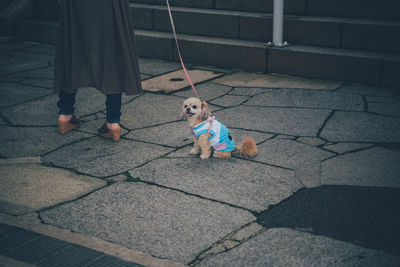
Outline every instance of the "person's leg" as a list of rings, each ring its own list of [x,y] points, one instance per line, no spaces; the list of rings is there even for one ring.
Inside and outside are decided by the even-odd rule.
[[[59,129],[61,134],[64,134],[70,130],[77,128],[80,124],[80,123],[79,119],[74,116],[74,109],[75,99],[76,93],[68,93],[61,91],[59,94],[59,99],[57,103],[57,107],[59,108],[59,112],[58,123]]]
[[[118,94],[107,94],[106,97],[106,123],[100,128],[99,129],[99,133],[104,137],[113,139],[114,141],[118,141],[120,140],[121,130],[119,123],[120,123],[121,109],[121,99],[122,95],[120,93]]]
[[[117,94],[107,94],[106,97],[106,119],[108,124],[118,124],[120,123],[121,109],[121,97],[122,97],[121,93]]]

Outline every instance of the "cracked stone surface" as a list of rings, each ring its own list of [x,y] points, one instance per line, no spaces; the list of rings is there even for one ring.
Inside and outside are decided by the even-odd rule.
[[[208,101],[217,97],[219,97],[228,93],[231,89],[231,87],[213,83],[211,82],[212,83],[207,83],[198,85],[195,87],[201,99],[205,101]],[[192,92],[192,88],[187,90],[175,93],[176,96],[180,96],[186,98],[192,97],[195,96],[193,90]]]
[[[190,86],[188,79],[187,79],[183,70],[179,70],[172,72],[149,79],[142,82],[143,90],[153,92],[165,92],[167,93],[179,90],[184,88]],[[209,80],[223,75],[222,73],[218,73],[207,71],[202,70],[198,70],[192,69],[194,70],[187,70],[188,74],[190,77],[192,82],[195,84]]]
[[[18,104],[29,100],[48,95],[52,93],[51,91],[47,89],[39,88],[21,84],[0,82],[0,108],[7,106]]]
[[[180,147],[192,143],[193,141],[192,137],[189,132],[188,124],[185,120],[180,122],[177,122],[164,124],[160,126],[156,126],[138,130],[131,131],[129,134],[125,135],[125,138],[153,143],[173,147]]]
[[[150,75],[149,77],[170,72],[177,70],[181,68],[180,64],[176,62],[170,62],[161,60],[153,59],[139,59],[139,68],[141,73],[148,75]]]
[[[133,129],[142,128],[150,126],[155,126],[163,123],[172,122],[176,121],[181,120],[180,109],[181,103],[183,102],[181,98],[175,96],[157,95],[145,94],[135,99],[122,107],[122,113],[130,116],[121,117],[121,123],[129,129]]]
[[[65,145],[93,136],[94,135],[74,131],[66,135],[60,135],[57,127],[25,127],[19,128],[4,126],[0,128],[0,156],[7,158],[22,157],[42,155]]]
[[[264,143],[259,146],[259,155],[255,159],[255,160],[276,166],[280,166],[292,169],[297,169],[303,166],[308,165],[315,162],[319,162],[325,159],[334,155],[334,154],[311,146],[294,141],[290,140],[276,139],[272,139]]]
[[[331,142],[350,142],[354,141],[363,142],[392,142],[396,143],[400,142],[400,135],[398,134],[400,131],[400,118],[396,118],[377,115],[357,112],[350,112],[338,111],[333,114],[321,132],[321,136]]]
[[[294,173],[288,170],[233,158],[228,160],[224,159],[212,159],[204,161],[198,158],[183,158],[179,159],[161,159],[153,161],[139,168],[129,171],[130,175],[138,178],[144,181],[154,183],[171,188],[175,188],[189,193],[216,200],[228,203],[251,210],[260,211],[265,209],[270,205],[275,204],[288,197],[294,192],[301,188],[300,182],[293,177]]]
[[[186,121],[182,120],[180,107],[184,99],[195,95],[189,86],[167,94],[146,92],[138,96],[122,96],[122,138],[118,143],[98,136],[97,130],[105,120],[105,96],[94,88],[82,88],[77,91],[76,114],[83,120],[80,128],[59,136],[56,123],[58,114],[56,105],[58,98],[52,91],[54,46],[35,43],[0,44],[0,101],[0,180],[0,208],[16,221],[23,217],[42,218],[36,222],[41,227],[57,229],[71,235],[83,233],[83,239],[100,238],[124,249],[130,248],[160,258],[196,266],[257,266],[292,265],[399,266],[398,219],[394,216],[400,188],[400,115],[399,111],[400,95],[398,88],[387,88],[261,73],[248,73],[203,66],[191,65],[192,69],[201,69],[213,74],[220,73],[223,77],[204,81],[196,85],[200,98],[206,101],[219,120],[229,128],[237,145],[246,136],[254,137],[260,152],[253,159],[242,156],[236,151],[230,159],[200,159],[199,155],[189,155],[193,141]],[[150,81],[182,69],[179,63],[150,59],[140,59],[141,78]],[[263,222],[262,215],[281,210],[275,221]],[[348,230],[354,233],[354,238],[342,239],[336,232],[349,238]],[[343,224],[342,215],[353,224]],[[165,90],[161,77],[157,86]],[[366,243],[358,237],[366,237],[372,243]],[[355,212],[365,210],[366,218]],[[370,224],[367,219],[385,223]],[[293,209],[285,209],[291,202]],[[20,190],[7,190],[15,186]],[[383,212],[370,213],[371,209]],[[321,228],[330,230],[317,232]],[[367,227],[360,227],[362,221]]]
[[[321,184],[328,184],[354,185],[363,186],[374,186],[391,187],[400,188],[400,165],[398,164],[400,161],[400,152],[382,148],[376,147],[357,152],[335,157],[322,163],[321,174]]]
[[[284,228],[274,228],[266,231],[245,243],[227,252],[203,260],[198,266],[226,266],[235,263],[236,266],[338,266],[397,266],[400,262],[400,258],[387,253],[378,251],[320,236],[317,236],[306,233]]]
[[[248,98],[249,97],[241,96],[225,95],[227,96],[220,97],[213,100],[209,103],[216,105],[224,107],[230,107],[239,105],[246,101]]]
[[[186,264],[193,260],[202,251],[229,233],[254,220],[254,216],[247,211],[174,191],[140,183],[118,183],[103,189],[77,201],[40,213],[42,219],[46,222],[117,243],[126,247],[138,249],[159,257],[172,259]]]
[[[346,94],[335,92],[300,90],[292,90],[280,89],[263,93],[252,98],[246,102],[246,105],[265,106],[290,107],[303,107],[308,108],[331,109],[341,110],[358,111],[364,110],[364,105],[362,96],[353,94]]]
[[[246,129],[252,129],[272,133],[280,133],[298,136],[316,136],[320,128],[331,111],[325,110],[303,109],[287,109],[264,107],[248,107],[240,106],[217,112],[217,118],[226,125],[232,127]]]
[[[43,162],[50,162],[54,165],[66,168],[71,168],[83,173],[99,177],[104,177],[116,175],[124,172],[165,154],[172,150],[161,146],[126,140],[121,140],[116,143],[111,140],[100,137],[95,137],[81,142],[75,143],[52,152],[43,157]],[[72,158],[70,155],[74,155]]]
[[[298,77],[284,76],[286,75],[268,74],[253,73],[243,72],[239,72],[232,75],[226,76],[215,80],[216,83],[220,83],[226,85],[236,87],[257,87],[280,88],[293,88],[306,89],[333,90],[337,89],[341,84],[340,82],[326,81],[321,80]]]
[[[339,153],[344,153],[353,151],[358,150],[372,146],[374,146],[372,144],[364,143],[335,143],[337,144],[332,144],[323,146],[324,150],[325,149]]]
[[[0,173],[1,171],[0,181],[2,185],[0,189],[0,211],[17,215],[40,210],[44,208],[75,199],[105,185],[105,181],[73,173],[65,170],[46,167],[34,164],[0,164]]]

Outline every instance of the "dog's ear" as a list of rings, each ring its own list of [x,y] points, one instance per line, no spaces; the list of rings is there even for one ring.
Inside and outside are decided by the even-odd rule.
[[[180,115],[183,120],[187,120],[187,116],[185,115],[184,108],[184,102],[181,106],[181,110]]]
[[[200,116],[202,120],[206,120],[210,115],[210,111],[208,106],[206,102],[204,100],[201,104],[201,111]]]

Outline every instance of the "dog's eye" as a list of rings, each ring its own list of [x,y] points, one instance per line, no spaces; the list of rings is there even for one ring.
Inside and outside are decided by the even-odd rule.
[[[187,108],[188,106],[189,105],[185,105],[184,108]]]
[[[193,109],[197,109],[197,106],[195,105],[192,106]]]

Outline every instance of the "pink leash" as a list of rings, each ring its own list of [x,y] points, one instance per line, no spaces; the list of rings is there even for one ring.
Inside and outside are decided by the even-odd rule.
[[[184,72],[195,94],[197,98],[199,98],[198,94],[190,77],[184,64],[180,50],[178,42],[177,36],[173,19],[170,6],[168,0],[166,0],[166,2],[170,19],[171,24],[177,49],[181,64]]]

